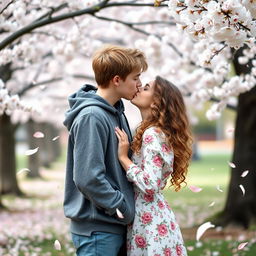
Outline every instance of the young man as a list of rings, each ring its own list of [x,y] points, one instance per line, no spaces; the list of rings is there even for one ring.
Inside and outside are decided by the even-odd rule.
[[[131,133],[124,112],[124,108],[121,98],[132,100],[141,85],[140,74],[147,69],[147,65],[144,54],[140,50],[111,46],[107,46],[97,51],[93,58],[92,64],[98,89],[90,85],[85,85],[77,92],[69,97],[70,108],[67,112],[64,124],[69,131],[69,136],[65,187],[64,210],[66,217],[71,218],[71,229],[72,239],[77,251],[77,256],[108,256],[125,255],[125,253],[120,254],[120,248],[125,244],[126,230],[126,225],[132,222],[134,215],[134,201],[132,185],[128,182],[124,172],[118,160],[117,149],[118,141],[115,134],[115,126],[124,129],[128,134],[131,141]]]

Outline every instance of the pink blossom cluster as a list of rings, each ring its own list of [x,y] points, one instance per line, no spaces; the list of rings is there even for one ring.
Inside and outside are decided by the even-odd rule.
[[[17,94],[13,95],[9,95],[9,93],[7,89],[5,87],[4,83],[0,78],[0,115],[3,115],[5,112],[7,115],[11,115],[13,112],[13,111],[18,109],[22,111],[30,112],[35,111],[32,107],[27,104],[26,104],[20,100],[19,96]]]
[[[219,1],[187,0],[183,1],[179,0],[169,0],[169,6],[170,12],[177,22],[182,25],[185,31],[196,40],[203,38],[212,39],[218,42],[223,42],[231,47],[239,48],[246,43],[250,46],[254,43],[256,34],[256,23],[254,19],[256,18],[256,13],[255,11],[256,5],[255,1],[241,0],[223,0]]]
[[[95,16],[87,14],[41,27],[30,33],[24,35],[12,43],[10,47],[6,47],[0,51],[0,65],[7,65],[11,63],[14,71],[11,78],[4,84],[8,95],[14,95],[28,87],[34,87],[21,96],[26,103],[40,108],[36,114],[12,110],[18,108],[17,97],[10,101],[10,110],[13,120],[24,122],[30,118],[36,121],[50,121],[61,124],[63,113],[67,107],[66,98],[83,83],[93,79],[93,74],[90,62],[93,52],[103,44],[110,43],[139,48],[144,51],[149,63],[148,72],[142,76],[143,83],[154,78],[156,74],[160,75],[171,81],[178,86],[187,97],[186,103],[199,108],[212,97],[219,102],[212,105],[205,115],[211,120],[219,118],[223,109],[229,104],[235,107],[237,103],[236,99],[238,95],[251,89],[256,84],[256,62],[252,62],[251,73],[239,76],[233,74],[230,61],[232,57],[231,47],[238,48],[244,45],[249,45],[248,49],[244,50],[239,62],[244,65],[248,64],[256,54],[255,37],[256,30],[255,19],[256,14],[255,1],[243,0],[223,0],[219,1],[187,0],[169,0],[169,7],[127,6],[114,6],[100,10]],[[0,28],[3,32],[0,36],[0,42],[12,36],[17,32],[43,18],[52,9],[67,2],[63,0],[55,2],[48,0],[40,1],[36,0],[28,1],[12,1],[1,14],[0,21]],[[103,0],[93,0],[87,1],[73,0],[68,2],[65,8],[61,8],[52,17],[77,11],[81,11],[103,2]],[[123,4],[121,0],[107,2],[111,4]],[[0,114],[4,114],[0,99]],[[197,121],[191,112],[191,120]],[[145,3],[145,1],[135,1],[139,3]],[[132,29],[129,24],[135,24]],[[0,93],[6,95],[6,91]]]

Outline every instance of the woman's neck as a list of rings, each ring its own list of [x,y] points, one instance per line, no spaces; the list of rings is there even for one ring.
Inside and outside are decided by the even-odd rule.
[[[146,109],[144,110],[140,109],[140,113],[142,118],[142,121],[146,121],[145,120],[149,119],[149,118],[151,114],[150,110]]]

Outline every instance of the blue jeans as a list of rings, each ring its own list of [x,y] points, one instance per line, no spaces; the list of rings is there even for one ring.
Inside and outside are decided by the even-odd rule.
[[[71,234],[74,246],[75,246],[77,256],[116,256],[125,241],[125,236],[123,235],[109,233],[101,232],[94,232],[89,236],[85,236],[72,233]]]

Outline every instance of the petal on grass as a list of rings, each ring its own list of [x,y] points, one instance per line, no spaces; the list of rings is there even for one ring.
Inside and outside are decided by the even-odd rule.
[[[197,230],[196,236],[196,240],[199,241],[199,240],[204,233],[207,229],[215,227],[216,226],[211,223],[211,222],[207,222],[199,226],[199,228]]]
[[[44,134],[42,132],[38,131],[34,133],[33,136],[33,137],[38,138],[44,138]]]
[[[52,141],[56,141],[55,140],[59,139],[60,136],[57,136],[53,138]]]
[[[242,250],[248,243],[249,242],[245,242],[240,244],[239,243],[238,250]]]
[[[59,241],[57,240],[55,240],[54,245],[54,247],[55,249],[60,251],[61,249],[61,245]]]
[[[202,188],[194,186],[195,185],[190,185],[189,188],[192,192],[198,193],[198,192],[202,191]]]
[[[249,170],[244,171],[241,175],[241,177],[244,177],[242,178],[246,177],[249,172]]]
[[[244,197],[245,194],[245,189],[243,185],[241,183],[239,186],[243,194]]]
[[[27,168],[24,168],[20,170],[17,172],[17,175],[19,175],[24,172],[29,172],[31,171]]]
[[[211,207],[215,205],[215,202],[213,202],[208,206]]]
[[[116,211],[117,215],[120,219],[123,219],[125,217],[123,215],[117,207]]]
[[[187,249],[189,251],[193,251],[194,249],[194,247],[192,246],[188,246]]]
[[[228,162],[228,165],[232,168],[236,168],[236,165],[234,163],[230,162]]]
[[[39,147],[36,147],[38,148],[27,150],[25,153],[25,155],[30,156],[28,155],[33,155],[34,154],[38,151]]]

